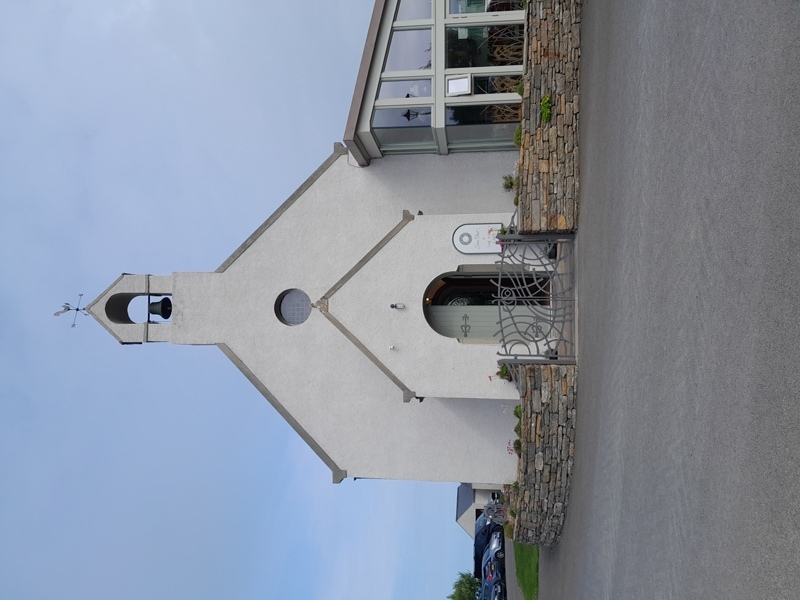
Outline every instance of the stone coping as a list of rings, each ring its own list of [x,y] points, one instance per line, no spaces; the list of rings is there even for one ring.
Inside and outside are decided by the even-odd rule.
[[[523,79],[524,87],[522,107],[522,132],[519,163],[518,226],[521,233],[560,232],[572,232],[577,228],[579,192],[579,131],[580,99],[579,88],[581,1],[537,0],[528,3],[528,46],[527,67]],[[550,121],[542,121],[542,100],[550,103]]]
[[[517,485],[510,489],[509,505],[515,516],[513,539],[518,542],[549,547],[555,545],[560,539],[569,500],[572,472],[574,463],[577,383],[577,367],[573,365],[525,365],[518,368],[516,379],[521,398],[520,456],[518,464]]]

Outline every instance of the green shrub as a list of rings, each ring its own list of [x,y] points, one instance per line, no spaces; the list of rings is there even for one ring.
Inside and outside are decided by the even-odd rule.
[[[513,448],[518,457],[521,455],[521,440],[518,438],[513,441]]]
[[[502,186],[503,190],[509,192],[514,191],[518,189],[519,181],[519,177],[511,174],[506,174],[502,176]]]
[[[513,533],[514,525],[510,520],[503,525],[505,538],[511,541],[513,538]]]
[[[516,86],[516,92],[521,96],[525,95],[524,94],[524,84],[521,83]]]
[[[517,435],[518,436],[520,436],[521,430],[521,422],[519,421],[515,424],[514,431]]]
[[[551,108],[552,110],[552,102],[551,95],[547,94],[541,99],[540,106],[540,117],[542,122],[547,123],[551,121],[552,115]]]
[[[519,124],[516,129],[514,135],[514,142],[517,147],[520,147],[522,142],[522,128],[521,124]]]
[[[520,405],[516,405],[514,409],[513,413],[516,418],[521,419],[522,415],[522,406]]]
[[[497,376],[507,381],[511,381],[511,374],[509,368],[507,364],[503,363],[504,364],[499,365],[499,369],[496,373]]]

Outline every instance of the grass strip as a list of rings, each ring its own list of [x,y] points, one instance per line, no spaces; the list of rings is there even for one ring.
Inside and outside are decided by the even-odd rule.
[[[514,543],[514,549],[516,564],[516,575],[519,585],[522,590],[525,600],[536,600],[538,596],[539,554],[539,548],[536,546]]]

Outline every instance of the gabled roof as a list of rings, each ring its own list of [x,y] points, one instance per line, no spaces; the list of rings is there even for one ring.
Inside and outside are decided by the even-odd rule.
[[[347,477],[347,471],[341,468],[320,445],[302,426],[294,417],[261,381],[231,349],[227,344],[221,343],[217,345],[220,349],[268,401],[279,414],[322,461],[331,470],[333,483],[338,484]]]
[[[221,273],[225,271],[276,221],[285,213],[287,209],[311,187],[339,158],[347,153],[344,147],[340,143],[335,143],[331,154],[292,194],[288,199],[281,204],[269,218],[265,221],[217,268],[216,272]]]
[[[455,520],[457,521],[474,505],[474,491],[472,485],[469,483],[461,483],[457,489],[456,515]]]

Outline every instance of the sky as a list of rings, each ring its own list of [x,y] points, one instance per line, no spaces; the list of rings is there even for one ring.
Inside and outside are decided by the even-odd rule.
[[[165,274],[177,271],[213,271],[329,156],[334,142],[341,140],[372,7],[372,0],[315,0],[303,4],[237,0],[0,0],[0,247],[0,386],[0,598],[14,599],[353,599],[446,598],[458,573],[471,567],[471,539],[455,522],[455,485],[363,480],[331,484],[331,473],[217,348],[163,345],[122,346],[88,316],[51,316],[64,303],[90,302],[123,272]]]

